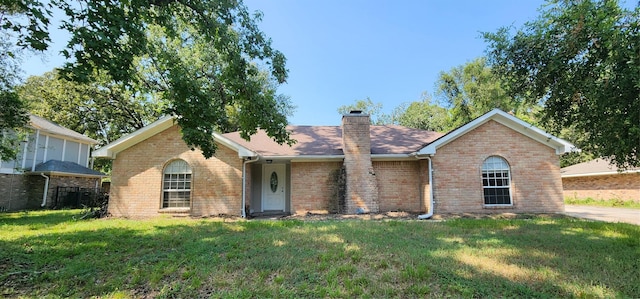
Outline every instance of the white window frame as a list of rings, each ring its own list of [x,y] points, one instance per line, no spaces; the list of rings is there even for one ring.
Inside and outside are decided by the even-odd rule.
[[[513,206],[513,201],[511,183],[511,173],[510,166],[507,160],[499,156],[490,156],[483,161],[481,171],[481,179],[483,194],[483,205],[488,207],[499,206]],[[484,191],[488,189],[499,189],[508,191],[509,200],[509,204],[501,203],[487,203],[487,196]],[[493,187],[491,183],[493,179]],[[506,177],[504,176],[506,171]]]
[[[161,209],[170,209],[175,208],[182,209],[191,207],[191,197],[193,178],[191,167],[186,161],[179,159],[170,161],[164,168],[162,175],[162,182]],[[172,200],[171,194],[180,196],[180,194],[184,195],[186,193],[186,199],[178,200]],[[172,202],[182,202],[182,204],[172,205]]]

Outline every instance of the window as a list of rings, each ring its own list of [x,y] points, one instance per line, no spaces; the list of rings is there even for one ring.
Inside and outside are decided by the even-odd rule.
[[[492,156],[485,160],[482,166],[482,177],[484,196],[484,205],[511,205],[510,178],[510,168],[506,161],[500,157]]]
[[[191,179],[191,168],[184,160],[175,160],[168,164],[163,171],[163,195],[162,208],[186,208],[190,207]]]

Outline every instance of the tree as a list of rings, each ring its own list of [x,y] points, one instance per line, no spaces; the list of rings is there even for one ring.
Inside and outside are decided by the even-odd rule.
[[[530,103],[542,103],[544,107],[543,121],[552,125],[555,132],[559,132],[562,128],[573,127],[582,139],[576,142],[579,147],[596,155],[609,158],[620,168],[640,165],[640,21],[640,9],[637,5],[634,10],[622,9],[616,0],[584,0],[580,1],[554,0],[544,6],[539,17],[514,32],[511,28],[502,28],[494,33],[483,33],[489,44],[488,53],[492,69],[507,83],[509,95]]]
[[[6,161],[15,160],[20,142],[19,134],[16,132],[25,125],[28,119],[25,109],[16,92],[14,91],[0,90],[0,112],[0,160]]]
[[[506,93],[501,79],[493,73],[487,63],[485,58],[481,57],[474,60],[463,65],[455,67],[447,72],[441,72],[437,82],[437,89],[436,94],[444,104],[444,106],[450,108],[451,118],[451,127],[454,128],[464,124],[495,108],[514,113],[517,117],[531,117],[532,105],[523,105],[512,97]]]
[[[48,119],[68,128],[98,140],[98,145],[103,145],[113,141],[125,134],[132,132],[145,126],[158,118],[161,110],[158,102],[150,98],[150,94],[130,94],[116,83],[100,78],[93,82],[85,84],[71,81],[58,77],[56,70],[39,76],[30,76],[25,83],[16,88],[18,95],[27,105],[31,113]]]
[[[259,74],[262,66],[268,68],[270,76],[278,85],[286,81],[285,55],[271,47],[271,41],[258,29],[257,24],[261,17],[260,13],[250,14],[242,2],[237,0],[166,0],[98,1],[82,0],[77,3],[53,0],[0,0],[0,6],[5,14],[21,16],[25,23],[16,18],[3,24],[2,30],[19,34],[17,44],[30,49],[45,50],[50,42],[48,31],[52,6],[60,9],[67,15],[60,26],[70,32],[72,36],[63,54],[70,60],[60,72],[64,77],[83,83],[96,80],[96,76],[106,76],[133,94],[145,81],[138,76],[137,62],[155,64],[160,75],[152,79],[163,81],[163,89],[157,90],[166,101],[165,112],[176,115],[185,142],[194,148],[200,148],[206,157],[212,156],[216,148],[212,135],[213,131],[227,131],[227,106],[233,106],[240,110],[238,128],[242,137],[247,138],[261,128],[278,143],[293,143],[286,128],[286,116],[278,109],[279,103],[274,92],[264,90]],[[175,48],[190,45],[208,49],[207,64],[198,69],[190,63],[190,57],[176,55]],[[155,39],[150,30],[161,30],[164,40]]]
[[[28,119],[25,107],[14,90],[14,86],[17,80],[18,68],[19,61],[17,52],[13,49],[12,45],[5,40],[0,40],[0,108],[0,146],[0,160],[8,161],[15,159],[17,152],[20,139],[17,131],[25,125]]]
[[[342,115],[348,114],[351,111],[358,110],[370,116],[371,124],[376,125],[383,125],[387,124],[392,123],[392,117],[386,114],[382,111],[383,107],[382,103],[374,103],[368,96],[366,99],[360,100],[355,101],[354,104],[340,106],[337,110],[338,113]]]
[[[441,132],[446,132],[454,128],[450,119],[448,110],[436,104],[432,104],[429,95],[425,93],[422,100],[401,105],[395,109],[393,114],[397,116],[395,122],[400,125],[413,128]]]

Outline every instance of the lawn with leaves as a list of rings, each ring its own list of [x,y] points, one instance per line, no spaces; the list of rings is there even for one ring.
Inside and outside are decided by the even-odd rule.
[[[333,297],[342,298],[365,297],[611,297],[640,298],[640,226],[585,221],[568,218],[541,216],[528,219],[454,219],[441,222],[394,220],[389,221],[359,220],[307,221],[294,220],[224,221],[220,219],[167,219],[135,220],[117,219],[77,220],[80,210],[0,213],[0,297],[9,297],[194,298]]]

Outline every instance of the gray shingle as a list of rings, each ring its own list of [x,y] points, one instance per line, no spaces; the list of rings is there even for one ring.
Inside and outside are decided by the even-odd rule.
[[[581,175],[585,175],[609,173],[617,173],[619,169],[614,165],[613,165],[607,160],[600,158],[589,161],[577,164],[571,166],[565,167],[561,169],[561,175],[564,176]],[[640,168],[635,168],[631,168],[626,171],[640,171]]]
[[[89,168],[85,167],[73,162],[66,161],[52,160],[47,161],[47,162],[36,165],[34,172],[58,172],[62,173],[75,174],[97,176],[107,176],[102,173]]]
[[[97,141],[84,135],[77,132],[61,126],[55,123],[38,116],[30,114],[30,124],[33,128],[56,135],[62,136],[92,144],[96,144]]]

